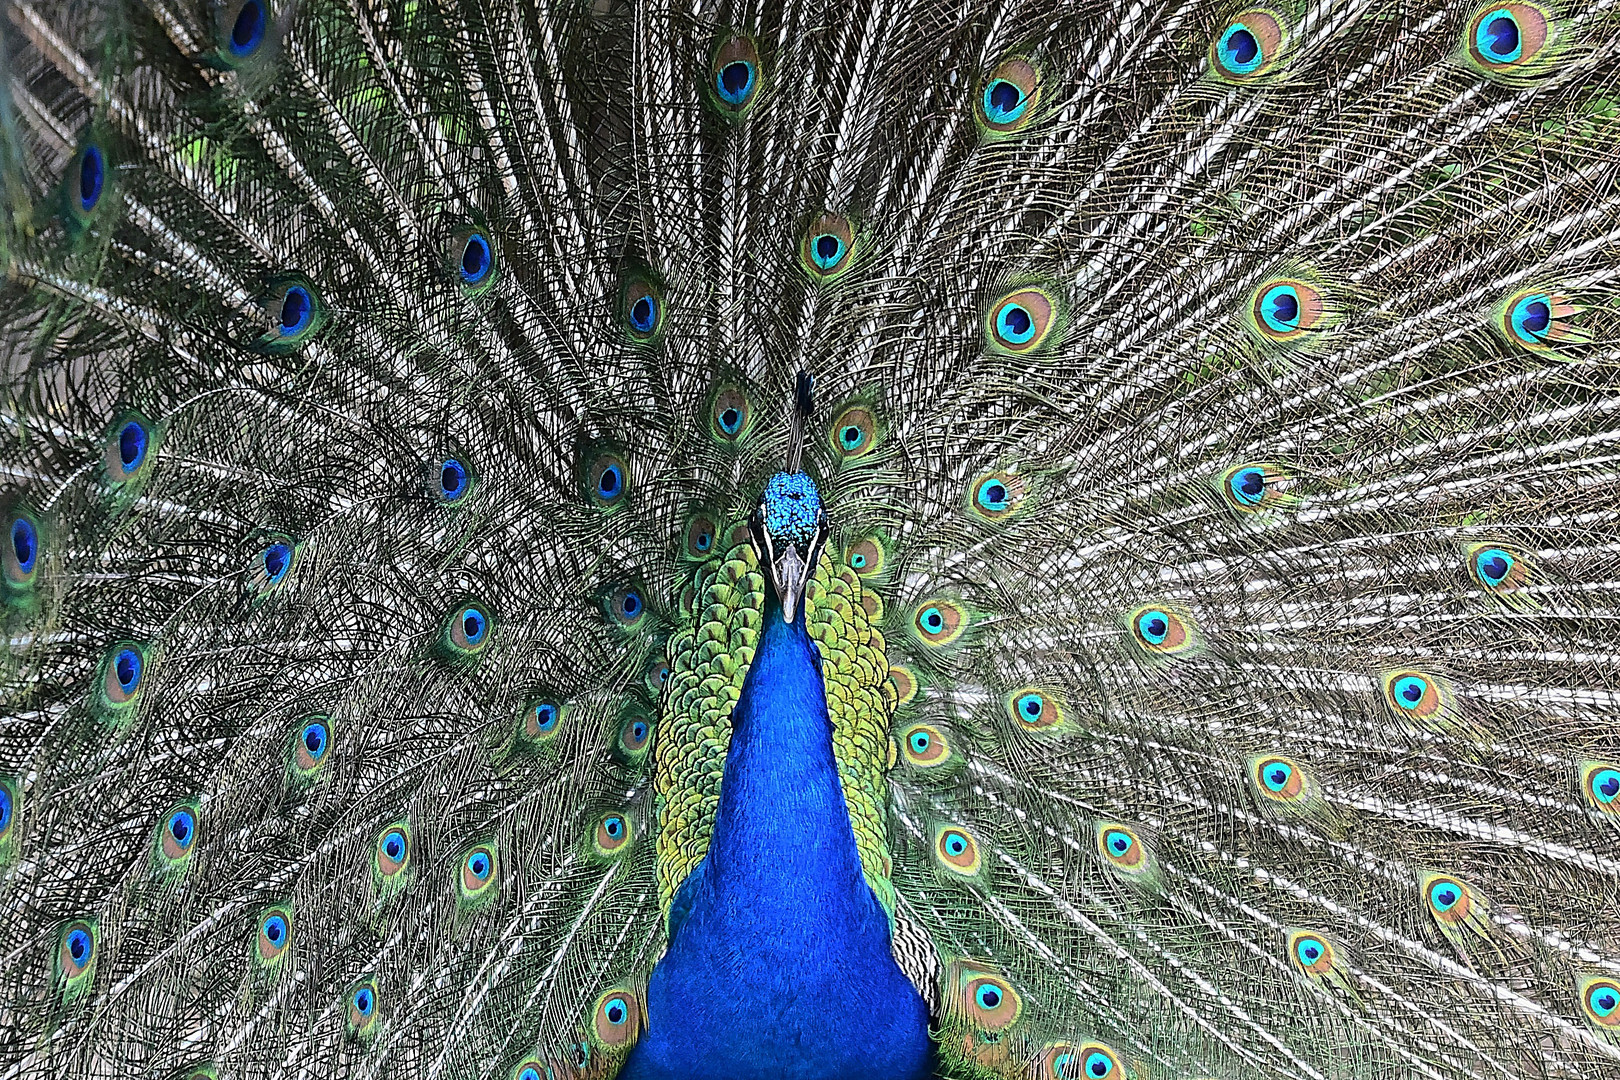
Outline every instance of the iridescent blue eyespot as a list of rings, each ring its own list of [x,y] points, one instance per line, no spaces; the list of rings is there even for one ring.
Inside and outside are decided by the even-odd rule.
[[[105,187],[105,159],[99,147],[91,145],[84,149],[80,161],[78,191],[78,202],[81,210],[87,213],[93,210],[99,201]]]
[[[267,13],[261,0],[246,0],[238,12],[230,33],[228,47],[231,53],[237,57],[244,57],[255,51],[263,41],[267,25]]]
[[[1485,548],[1475,554],[1475,565],[1478,576],[1488,585],[1494,587],[1500,585],[1506,578],[1516,561],[1510,553],[1500,548]]]
[[[1250,74],[1257,70],[1264,61],[1261,45],[1253,31],[1240,21],[1227,26],[1218,43],[1218,55],[1221,65],[1232,74]]]
[[[273,946],[279,946],[285,939],[287,931],[286,919],[279,914],[272,914],[264,920],[261,926],[261,935]]]
[[[85,930],[76,928],[67,935],[66,950],[74,963],[80,967],[84,967],[93,947],[91,935]]]
[[[616,498],[623,489],[623,472],[622,467],[615,463],[601,470],[598,480],[598,493],[603,500],[610,500]]]
[[[3,782],[0,782],[0,839],[4,838],[11,825],[14,809],[14,799],[9,786]]]
[[[516,1080],[543,1080],[536,1068],[532,1066],[526,1066],[517,1073]]]
[[[1301,320],[1301,306],[1298,291],[1292,284],[1280,284],[1272,287],[1263,294],[1259,306],[1262,319],[1271,330],[1280,334],[1288,333],[1299,329]]]
[[[292,547],[286,543],[277,541],[265,547],[260,554],[260,559],[266,579],[266,584],[275,585],[284,578],[292,563]]]
[[[476,646],[482,643],[488,627],[487,617],[479,609],[472,607],[468,607],[462,612],[461,621],[462,634],[468,646]]]
[[[946,835],[943,841],[944,848],[949,855],[958,856],[964,853],[968,846],[966,838],[959,833],[951,832]]]
[[[1393,695],[1395,703],[1405,709],[1416,709],[1429,689],[1427,681],[1416,675],[1406,675],[1395,681]]]
[[[746,60],[734,60],[719,69],[715,76],[715,89],[722,101],[733,106],[739,106],[746,102],[752,93],[757,76],[754,65]]]
[[[1262,773],[1263,783],[1271,791],[1281,793],[1287,788],[1294,769],[1290,765],[1280,762],[1272,762]]]
[[[300,733],[300,742],[310,761],[319,762],[324,756],[329,746],[329,730],[324,722],[316,720],[307,723]]]
[[[283,337],[295,336],[308,328],[313,318],[314,308],[310,295],[302,286],[294,285],[288,287],[283,297],[279,315],[279,334]]]
[[[118,457],[121,469],[126,475],[137,471],[146,457],[149,441],[149,437],[145,427],[136,421],[132,420],[125,423],[118,433]]]
[[[126,695],[133,695],[141,681],[143,666],[140,655],[134,650],[126,648],[119,651],[114,659],[113,668],[114,674],[119,686]]]
[[[1030,692],[1022,695],[1017,699],[1016,710],[1019,716],[1025,723],[1032,724],[1036,723],[1040,720],[1045,709],[1045,697],[1039,693]]]
[[[979,1008],[989,1011],[997,1009],[1002,1004],[1003,996],[999,988],[993,984],[983,983],[977,989],[975,993],[975,1001]]]
[[[634,589],[626,589],[620,599],[620,608],[623,615],[626,619],[633,619],[639,616],[644,607],[644,603],[639,593]]]
[[[195,839],[195,817],[191,809],[182,807],[173,812],[168,819],[166,827],[175,848],[182,853],[190,849]]]
[[[1518,22],[1513,13],[1506,8],[1499,8],[1485,15],[1478,23],[1475,34],[1475,43],[1478,50],[1486,60],[1497,63],[1510,63],[1520,58],[1522,51],[1522,36]]]
[[[999,480],[992,480],[979,486],[975,494],[976,501],[981,508],[992,513],[1004,512],[1010,507],[1011,502],[1007,485]]]
[[[631,325],[639,334],[651,334],[657,323],[657,300],[651,293],[638,298],[631,304],[629,314]]]
[[[1122,856],[1128,853],[1134,843],[1133,838],[1127,833],[1121,830],[1110,830],[1105,833],[1104,839],[1108,850],[1116,856]]]
[[[1239,469],[1228,478],[1228,485],[1232,496],[1238,503],[1249,506],[1259,505],[1263,501],[1265,493],[1265,475],[1262,469],[1255,467]]]
[[[1595,985],[1588,991],[1587,1004],[1591,1012],[1600,1018],[1607,1018],[1620,1009],[1620,991],[1608,984],[1600,983]]]
[[[394,828],[386,834],[382,845],[383,853],[391,860],[398,861],[402,859],[407,849],[407,842],[402,829]]]
[[[32,521],[25,517],[19,515],[12,523],[10,531],[10,541],[15,562],[16,574],[21,577],[33,573],[38,555],[38,532]]]
[[[559,711],[556,705],[549,702],[541,702],[534,707],[534,725],[539,734],[547,734],[555,728],[559,719]]]
[[[1620,796],[1620,772],[1612,768],[1602,768],[1592,774],[1590,784],[1593,797],[1600,803],[1606,805],[1614,803]]]
[[[453,458],[448,458],[442,462],[439,471],[439,494],[445,502],[455,502],[467,493],[470,485],[466,467],[459,461]]]
[[[368,986],[362,986],[353,994],[352,1003],[354,1008],[361,1016],[368,1016],[372,1013],[375,1003],[373,992]]]
[[[1515,336],[1528,345],[1540,345],[1547,339],[1553,328],[1553,312],[1554,300],[1546,293],[1529,293],[1517,299],[1510,312],[1509,322]]]
[[[1084,1066],[1085,1074],[1097,1080],[1104,1080],[1114,1069],[1114,1061],[1109,1055],[1099,1052],[1092,1052],[1087,1056]]]
[[[1460,890],[1454,883],[1440,879],[1431,885],[1429,895],[1429,900],[1433,908],[1439,912],[1445,912],[1451,910],[1461,898]]]
[[[491,869],[491,861],[486,852],[476,851],[469,856],[466,864],[467,870],[476,878],[481,881],[489,876]]]
[[[1009,344],[1020,345],[1027,343],[1036,335],[1036,323],[1029,310],[1019,303],[1007,302],[997,311],[995,326],[998,337]]]
[[[728,407],[719,411],[716,418],[721,431],[729,436],[734,436],[741,430],[743,419],[743,413],[736,407]]]
[[[623,817],[613,815],[604,819],[601,826],[607,837],[613,840],[619,840],[625,835],[626,827]]]
[[[995,78],[986,85],[983,95],[983,112],[987,121],[994,124],[1009,124],[1019,119],[1028,107],[1028,95],[1013,82],[1003,78]]]
[[[1308,936],[1302,936],[1297,939],[1295,946],[1296,955],[1300,963],[1307,967],[1314,965],[1322,959],[1326,952],[1326,947],[1319,939]]]
[[[629,1016],[629,1011],[623,998],[617,996],[609,998],[604,1004],[602,1011],[603,1017],[611,1024],[616,1026],[624,1024]]]
[[[909,739],[909,745],[915,754],[921,755],[927,752],[932,742],[931,737],[926,731],[919,730],[912,733]]]
[[[1164,643],[1170,629],[1170,621],[1167,613],[1154,609],[1141,612],[1137,620],[1137,629],[1140,636],[1149,643],[1156,645]]]
[[[847,246],[841,238],[829,233],[823,233],[813,237],[810,245],[812,261],[822,270],[829,270],[837,266],[843,259]]]
[[[491,249],[488,241],[482,234],[475,232],[467,236],[460,259],[460,274],[463,282],[470,285],[477,285],[485,279],[493,264]]]

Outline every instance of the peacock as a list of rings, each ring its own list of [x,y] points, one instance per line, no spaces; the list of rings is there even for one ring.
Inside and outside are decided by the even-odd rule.
[[[406,1077],[435,1080],[1595,1080],[1620,1076],[1620,4],[1591,0],[0,0],[0,1080]]]

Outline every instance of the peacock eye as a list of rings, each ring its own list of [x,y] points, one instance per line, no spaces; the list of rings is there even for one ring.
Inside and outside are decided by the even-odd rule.
[[[261,960],[272,960],[281,954],[287,946],[290,929],[287,916],[282,911],[272,911],[264,916],[261,921],[258,938],[258,952]]]
[[[409,861],[410,849],[410,840],[404,825],[394,825],[385,830],[378,842],[376,868],[383,878],[393,878],[404,870]]]
[[[460,271],[463,282],[470,285],[477,285],[485,279],[493,264],[492,252],[489,242],[482,234],[474,232],[466,238],[460,258]]]
[[[1274,341],[1291,341],[1318,327],[1326,310],[1324,298],[1320,290],[1303,281],[1291,279],[1278,279],[1263,284],[1255,293],[1252,312],[1256,327],[1264,337]]]
[[[292,550],[289,544],[279,542],[268,545],[261,553],[261,561],[267,584],[273,585],[279,583],[287,573],[292,561]]]
[[[993,351],[1018,355],[1036,352],[1047,339],[1056,320],[1057,304],[1052,295],[1040,288],[1027,287],[1002,297],[991,305],[986,327],[987,340]]]
[[[57,962],[60,977],[70,985],[78,982],[87,975],[97,951],[97,936],[94,925],[82,919],[64,926],[59,939]]]
[[[1277,18],[1268,11],[1253,9],[1239,13],[1212,42],[1211,57],[1216,74],[1227,81],[1240,82],[1258,77],[1274,67],[1281,54],[1283,43],[1283,29]]]
[[[923,644],[931,646],[943,646],[958,639],[965,629],[968,621],[961,607],[945,599],[922,603],[917,609],[912,624]]]
[[[77,175],[77,199],[80,210],[87,214],[94,210],[101,198],[105,188],[106,168],[104,155],[101,149],[93,144],[85,148],[80,156],[79,167]]]
[[[632,478],[624,457],[613,448],[598,446],[585,448],[581,454],[578,476],[581,492],[588,503],[603,511],[615,511],[627,504]]]
[[[727,119],[738,120],[747,114],[757,100],[761,84],[760,58],[753,42],[745,36],[735,35],[719,39],[709,61],[709,102]]]
[[[235,17],[231,22],[226,44],[232,55],[238,58],[249,56],[258,49],[264,38],[269,20],[263,0],[245,0],[238,9]]]
[[[845,458],[861,457],[871,451],[876,443],[877,427],[875,418],[870,410],[863,406],[853,406],[843,411],[834,422],[831,431],[834,448]]]
[[[1480,8],[1470,20],[1464,36],[1464,44],[1472,60],[1488,74],[1511,72],[1529,65],[1543,54],[1554,35],[1554,22],[1550,13],[1533,3],[1511,2]]]
[[[1115,1070],[1115,1063],[1111,1055],[1098,1051],[1093,1051],[1085,1058],[1084,1069],[1085,1075],[1096,1080],[1103,1080]]]
[[[1002,993],[996,986],[986,984],[979,987],[975,995],[975,1000],[979,1007],[988,1011],[998,1008],[1002,1002]]]
[[[9,532],[9,557],[4,560],[8,575],[13,581],[22,584],[30,580],[36,566],[39,548],[39,536],[37,527],[28,517],[20,515],[13,519]]]
[[[196,822],[194,813],[188,808],[181,808],[171,813],[166,824],[167,837],[164,844],[167,853],[172,857],[183,854],[191,848],[195,840]]]
[[[490,635],[490,619],[488,613],[478,603],[467,603],[456,610],[448,620],[446,636],[451,650],[454,655],[470,659],[487,645]]]
[[[630,820],[621,813],[616,812],[606,814],[598,819],[594,828],[594,843],[599,854],[610,857],[623,848],[630,841],[633,829]]]
[[[627,631],[634,630],[642,624],[648,612],[645,596],[640,587],[633,584],[625,584],[613,588],[606,593],[602,601],[605,612],[610,622]]]
[[[306,725],[301,734],[301,744],[311,760],[318,763],[324,756],[327,750],[329,734],[326,725],[318,720]]]
[[[1041,93],[1040,71],[1025,57],[1012,57],[996,65],[984,79],[974,103],[975,114],[981,130],[988,139],[1004,138],[1028,125],[1034,117]]]
[[[663,306],[661,294],[657,286],[647,279],[631,279],[624,288],[622,304],[623,314],[631,340],[642,343],[649,343],[659,336],[663,322]]]
[[[133,696],[140,684],[143,670],[143,665],[139,653],[132,649],[124,648],[115,655],[112,667],[112,673],[120,690],[127,696]]]
[[[1588,766],[1585,786],[1590,800],[1600,808],[1609,809],[1615,805],[1620,796],[1620,770],[1613,766],[1600,763]]]
[[[300,286],[290,286],[282,297],[279,313],[280,317],[280,334],[285,337],[296,335],[307,327],[313,314],[313,305],[308,291]]]
[[[1136,644],[1149,654],[1164,656],[1173,656],[1191,651],[1194,644],[1190,617],[1164,607],[1144,606],[1131,612],[1129,625]]]
[[[1442,879],[1433,883],[1429,891],[1429,900],[1432,907],[1438,912],[1447,912],[1456,906],[1462,895],[1459,887],[1453,882]]]
[[[1265,472],[1257,467],[1242,467],[1230,475],[1227,481],[1227,487],[1234,504],[1242,508],[1252,508],[1261,504],[1265,495]]]
[[[1260,795],[1273,802],[1294,803],[1305,794],[1305,776],[1295,763],[1278,756],[1257,758],[1251,762],[1251,778]]]
[[[439,496],[445,502],[452,503],[460,500],[469,491],[470,481],[466,466],[460,461],[454,458],[447,458],[440,464],[438,482]]]
[[[136,472],[145,460],[149,441],[148,431],[139,421],[129,420],[120,428],[117,441],[118,468],[126,475]]]

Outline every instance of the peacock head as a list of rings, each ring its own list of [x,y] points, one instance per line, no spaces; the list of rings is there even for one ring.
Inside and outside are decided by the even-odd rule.
[[[794,621],[808,581],[819,559],[827,534],[827,525],[818,490],[809,476],[800,471],[782,471],[770,477],[751,523],[751,531],[756,551],[769,570],[769,577],[787,623]]]

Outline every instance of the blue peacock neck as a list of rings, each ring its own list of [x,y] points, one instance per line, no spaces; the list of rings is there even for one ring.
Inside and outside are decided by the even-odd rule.
[[[819,659],[801,617],[788,622],[773,598],[734,716],[719,805],[708,853],[674,897],[669,947],[649,978],[647,1028],[620,1075],[635,1080],[678,1077],[684,1080],[837,1080],[879,1076],[900,1079],[930,1075],[927,1007],[892,958],[889,921],[863,876],[837,768]]]

